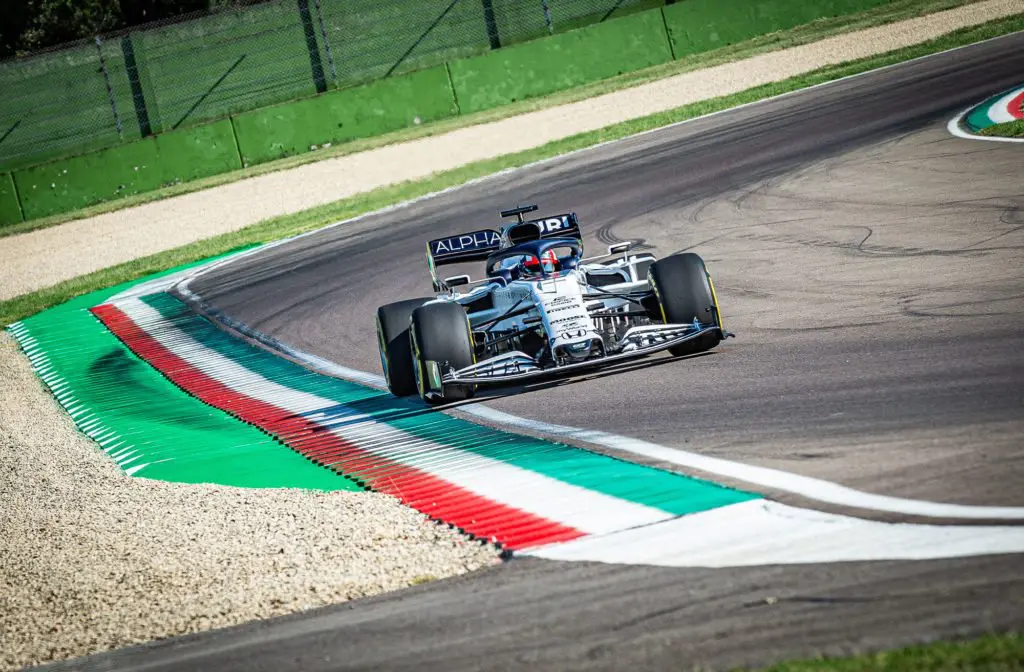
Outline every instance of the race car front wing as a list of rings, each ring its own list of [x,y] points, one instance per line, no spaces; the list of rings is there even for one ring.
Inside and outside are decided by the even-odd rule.
[[[532,357],[520,351],[509,352],[458,370],[449,369],[441,374],[441,383],[446,384],[499,384],[565,374],[576,371],[596,368],[656,353],[716,331],[724,338],[733,336],[716,325],[705,325],[695,320],[689,324],[648,325],[632,327],[623,335],[618,344],[619,348],[615,353],[568,364],[542,366]]]

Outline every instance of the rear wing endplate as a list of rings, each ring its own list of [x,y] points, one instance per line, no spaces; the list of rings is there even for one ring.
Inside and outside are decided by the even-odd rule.
[[[440,291],[444,288],[437,278],[436,267],[451,264],[485,260],[500,248],[500,233],[494,230],[486,229],[449,237],[432,240],[427,243],[427,255],[428,265],[435,291]]]

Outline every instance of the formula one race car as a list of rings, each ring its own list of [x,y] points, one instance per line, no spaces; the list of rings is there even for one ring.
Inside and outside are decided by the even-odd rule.
[[[675,254],[660,260],[649,254],[629,255],[630,242],[610,246],[606,255],[584,259],[581,231],[575,213],[525,221],[524,214],[538,210],[534,204],[501,212],[501,216],[517,218],[499,231],[484,230],[428,241],[427,261],[437,297],[406,300],[379,307],[376,319],[379,351],[389,391],[399,397],[417,393],[430,405],[471,398],[477,386],[510,383],[583,371],[667,350],[674,355],[690,355],[711,349],[730,334],[724,330],[715,290],[702,258],[692,253]],[[436,268],[443,265],[484,260],[486,277],[473,282],[467,274],[438,280]],[[478,285],[463,294],[457,288]]]

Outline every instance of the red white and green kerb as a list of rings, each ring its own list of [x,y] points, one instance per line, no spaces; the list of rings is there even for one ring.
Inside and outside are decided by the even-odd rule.
[[[1009,91],[996,95],[977,106],[968,112],[964,118],[964,123],[970,131],[977,132],[985,128],[999,124],[1008,123],[1024,118],[1024,85]]]
[[[885,559],[921,559],[1024,551],[1024,527],[893,525],[799,509],[707,481],[614,458],[560,443],[500,430],[439,413],[414,400],[396,399],[374,387],[316,373],[229,335],[164,291],[166,284],[144,283],[83,296],[10,327],[44,382],[82,430],[128,473],[142,477],[254,487],[296,487],[326,490],[365,488],[392,495],[410,507],[508,549],[553,559],[705,567]]]

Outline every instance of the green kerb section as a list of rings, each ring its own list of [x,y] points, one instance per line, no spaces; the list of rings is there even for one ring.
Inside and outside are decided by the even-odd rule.
[[[970,131],[977,132],[995,124],[988,115],[988,113],[997,98],[993,98],[974,108],[964,117],[964,122]]]
[[[80,428],[96,435],[98,444],[125,470],[147,464],[133,475],[174,482],[205,483],[257,488],[301,488],[327,491],[360,489],[355,483],[312,463],[259,430],[201,402],[175,387],[153,368],[135,356],[87,310],[136,283],[131,283],[83,296],[24,320],[16,336],[33,358],[41,376]]]
[[[990,113],[995,104],[1003,98],[1011,91],[1020,87],[1018,86],[1010,90],[1004,91],[990,97],[970,110],[965,116],[963,120],[964,124],[969,131],[976,133],[997,124],[998,123],[991,118]]]
[[[628,462],[563,444],[498,430],[459,419],[427,408],[418,400],[397,399],[386,393],[361,385],[313,373],[268,352],[231,337],[202,318],[194,316],[188,323],[188,334],[207,347],[278,383],[327,399],[418,437],[514,465],[567,483],[680,515],[699,512],[760,497],[694,478]],[[186,319],[190,313],[180,301],[166,293],[143,297],[144,302],[169,318]]]

